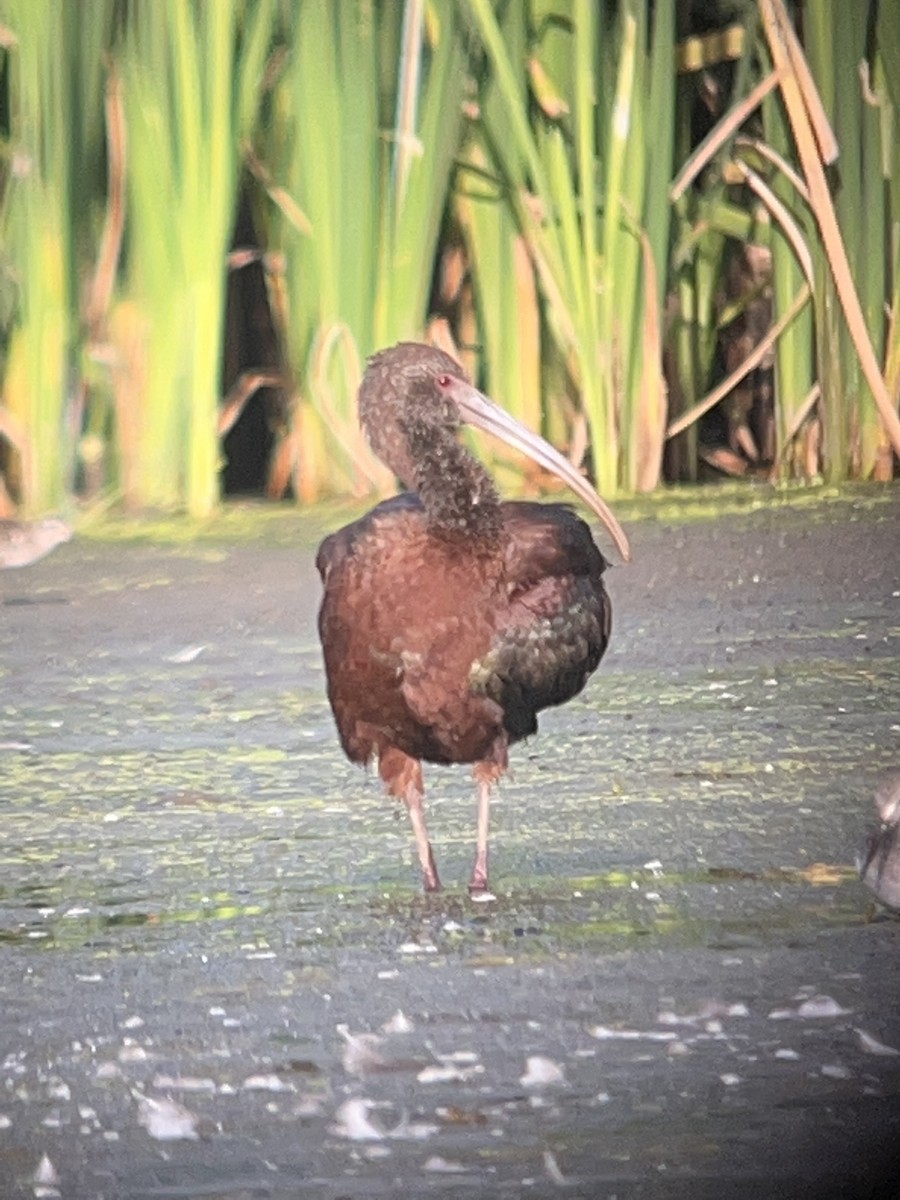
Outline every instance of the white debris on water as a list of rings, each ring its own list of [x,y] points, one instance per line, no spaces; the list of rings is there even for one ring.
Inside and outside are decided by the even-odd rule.
[[[386,1135],[391,1138],[401,1140],[424,1140],[435,1135],[439,1130],[439,1126],[433,1123],[418,1121],[410,1121],[408,1113],[404,1112],[400,1122]]]
[[[61,1181],[53,1163],[45,1152],[41,1158],[33,1176],[33,1194],[37,1200],[51,1200],[62,1195],[59,1189]]]
[[[435,1057],[441,1062],[446,1064],[448,1063],[468,1065],[478,1062],[478,1053],[468,1050],[455,1050],[448,1053],[435,1053]]]
[[[600,1040],[645,1040],[663,1042],[670,1042],[678,1039],[678,1035],[673,1031],[644,1031],[625,1029],[615,1029],[601,1025],[596,1025],[587,1029],[589,1035]]]
[[[564,1070],[557,1062],[547,1057],[539,1055],[527,1057],[525,1073],[520,1077],[519,1083],[524,1087],[535,1088],[566,1083]]]
[[[813,996],[804,1000],[795,1008],[784,1008],[772,1010],[768,1015],[770,1020],[797,1019],[811,1019],[832,1018],[850,1014],[852,1010],[843,1008],[834,999],[829,996],[823,994]]]
[[[274,1073],[253,1075],[245,1078],[241,1086],[244,1091],[293,1092],[295,1089],[291,1083],[285,1081]]]
[[[543,1161],[545,1170],[551,1181],[559,1186],[567,1186],[570,1181],[564,1174],[559,1166],[555,1156],[550,1150],[545,1150],[543,1154]]]
[[[744,1018],[749,1017],[749,1010],[746,1004],[742,1002],[738,1002],[733,1004],[728,1005],[726,1011],[723,1015],[729,1017],[737,1017]]]
[[[153,1087],[159,1090],[175,1090],[195,1092],[207,1092],[214,1093],[217,1089],[216,1083],[212,1078],[161,1074],[157,1074],[152,1081]]]
[[[825,1064],[820,1067],[820,1072],[824,1077],[843,1080],[852,1078],[852,1072],[841,1064]]]
[[[382,1143],[369,1143],[361,1151],[362,1155],[365,1159],[374,1161],[390,1157],[391,1152],[389,1148]]]
[[[165,657],[165,661],[176,665],[193,663],[207,648],[207,645],[195,645],[188,646]]]
[[[676,1025],[681,1024],[694,1025],[714,1019],[729,1018],[744,1018],[749,1016],[749,1010],[744,1002],[730,1003],[716,999],[711,999],[700,1004],[696,1013],[679,1014],[672,1011],[660,1011],[657,1016],[657,1023],[663,1025]]]
[[[443,1174],[453,1174],[464,1173],[470,1170],[464,1164],[458,1161],[446,1159],[439,1155],[434,1155],[426,1159],[422,1167],[423,1171],[430,1173]]]
[[[685,1057],[693,1053],[687,1043],[679,1039],[669,1043],[666,1049],[666,1054],[670,1057]]]
[[[353,1034],[345,1024],[341,1024],[336,1027],[337,1031],[344,1039],[346,1043],[342,1056],[342,1065],[347,1073],[359,1077],[371,1072],[386,1069],[388,1062],[375,1047],[383,1044],[384,1040],[380,1035],[369,1033]]]
[[[93,1122],[98,1124],[97,1112],[91,1105],[79,1104],[77,1107],[78,1114],[80,1119],[85,1122]]]
[[[150,1056],[145,1048],[126,1038],[122,1046],[119,1050],[117,1056],[120,1063],[142,1063],[148,1061]]]
[[[322,1116],[324,1111],[324,1104],[322,1095],[307,1092],[300,1095],[293,1107],[292,1112],[294,1116],[303,1119],[308,1119]]]
[[[48,1155],[44,1152],[33,1177],[33,1182],[38,1184],[57,1185],[61,1182],[58,1174],[53,1164]]]
[[[108,1061],[98,1064],[95,1073],[95,1079],[110,1079],[120,1077],[123,1073],[121,1067],[115,1062]]]
[[[334,1122],[328,1130],[333,1134],[356,1141],[383,1141],[388,1139],[421,1141],[429,1138],[438,1132],[439,1127],[432,1123],[409,1120],[408,1113],[404,1112],[399,1122],[391,1129],[386,1129],[375,1123],[369,1116],[371,1109],[375,1107],[375,1102],[367,1097],[355,1097],[346,1101],[336,1110]]]
[[[849,1014],[853,1010],[844,1008],[828,995],[818,995],[802,1002],[797,1011],[797,1015],[801,1018],[820,1018],[835,1017]]]
[[[159,1141],[182,1140],[195,1140],[199,1139],[198,1126],[199,1118],[184,1106],[169,1098],[159,1099],[138,1095],[139,1112],[138,1123],[145,1128],[151,1137]]]
[[[879,1041],[858,1027],[855,1031],[859,1037],[861,1049],[866,1053],[873,1055],[891,1057],[896,1056],[900,1056],[900,1050]]]
[[[480,1064],[461,1068],[452,1064],[426,1066],[417,1075],[417,1081],[421,1083],[464,1082],[484,1072],[484,1067]]]
[[[399,1008],[392,1017],[381,1026],[383,1032],[387,1034],[407,1034],[413,1032],[415,1027],[412,1022]]]
[[[331,1126],[329,1132],[356,1141],[379,1141],[385,1138],[385,1132],[375,1125],[369,1118],[369,1111],[375,1102],[363,1097],[357,1097],[346,1101],[335,1112],[336,1123]]]

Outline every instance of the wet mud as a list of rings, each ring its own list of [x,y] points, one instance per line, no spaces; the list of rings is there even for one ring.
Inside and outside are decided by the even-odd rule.
[[[749,507],[714,520],[695,516],[689,503],[655,504],[629,526],[635,563],[610,571],[615,630],[608,655],[580,698],[541,717],[541,734],[518,748],[492,811],[492,904],[472,904],[465,892],[474,844],[474,790],[466,770],[429,770],[426,809],[446,892],[424,898],[408,825],[376,781],[342,759],[326,702],[316,632],[315,540],[342,516],[248,513],[193,540],[79,537],[30,569],[0,575],[0,1197],[157,1198],[524,1196],[651,1198],[895,1196],[900,1143],[900,920],[871,905],[854,867],[874,818],[872,793],[883,771],[900,765],[900,490],[884,489]]]

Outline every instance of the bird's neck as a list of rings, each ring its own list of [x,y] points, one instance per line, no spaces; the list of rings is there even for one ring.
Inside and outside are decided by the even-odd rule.
[[[485,468],[457,439],[456,435],[448,430],[438,430],[424,426],[407,430],[407,445],[412,466],[410,477],[403,481],[417,493],[423,504],[429,528],[434,534],[448,541],[466,541],[492,550],[501,543],[500,500],[493,481]]]

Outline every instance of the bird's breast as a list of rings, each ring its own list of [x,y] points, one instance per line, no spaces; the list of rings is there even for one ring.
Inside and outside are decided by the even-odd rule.
[[[467,762],[490,756],[494,741],[502,734],[502,712],[489,696],[474,693],[470,685],[471,666],[486,654],[496,631],[498,604],[503,602],[498,562],[428,537],[418,512],[394,512],[390,520],[370,521],[367,530],[342,537],[343,553],[330,552],[322,574],[325,587],[320,623],[330,697],[344,745],[352,758],[363,759],[391,744],[414,756],[442,762]]]

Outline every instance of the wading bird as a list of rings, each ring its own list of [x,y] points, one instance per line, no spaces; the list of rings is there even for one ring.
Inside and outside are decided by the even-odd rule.
[[[865,856],[860,869],[861,877],[882,904],[900,911],[900,768],[886,773],[875,792],[875,806],[881,823],[879,829],[870,835]]]
[[[64,522],[54,517],[31,522],[12,519],[0,519],[0,569],[16,568],[31,565],[71,538],[73,530]]]
[[[440,890],[440,882],[423,815],[422,763],[472,763],[477,787],[476,857],[468,889],[473,896],[488,896],[488,821],[491,786],[507,768],[509,745],[537,731],[537,711],[576,696],[599,663],[609,639],[611,608],[602,577],[607,564],[585,524],[567,505],[501,501],[488,471],[458,440],[463,422],[490,432],[558,476],[603,520],[623,558],[629,558],[627,537],[602,499],[564,457],[472,386],[458,362],[438,349],[414,343],[401,343],[370,358],[359,393],[359,418],[372,449],[408,489],[325,539],[316,559],[324,590],[319,619],[329,697],[343,749],[352,762],[365,764],[377,756],[382,782],[408,809],[426,891]]]

